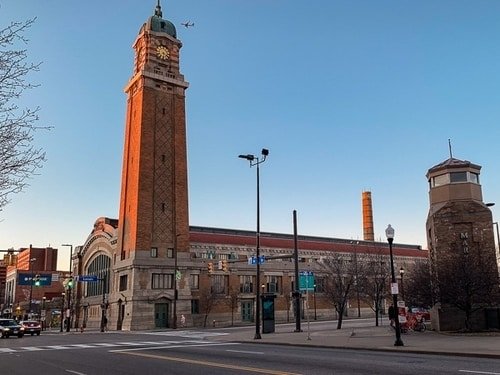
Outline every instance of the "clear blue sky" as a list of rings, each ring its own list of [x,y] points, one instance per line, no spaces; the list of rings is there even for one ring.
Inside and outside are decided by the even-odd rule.
[[[162,0],[163,17],[174,22],[184,46],[181,51],[181,70],[190,83],[186,102],[188,141],[190,225],[255,230],[255,170],[236,155],[244,153],[260,153],[262,146],[270,150],[269,158],[261,167],[261,231],[292,233],[292,211],[297,209],[299,234],[362,239],[361,191],[372,191],[376,240],[385,238],[384,231],[389,222],[396,228],[396,242],[426,245],[425,224],[428,208],[427,169],[448,158],[448,138],[452,138],[453,156],[483,165],[481,177],[484,201],[500,204],[499,148],[500,137],[500,0],[471,0],[409,1],[401,0]],[[50,245],[60,248],[60,265],[66,263],[68,250],[59,246],[63,243],[83,244],[98,216],[118,217],[126,97],[122,91],[133,71],[133,51],[131,46],[142,24],[153,14],[157,0],[94,0],[80,1],[0,0],[0,27],[11,21],[39,17],[28,34],[30,59],[43,62],[41,70],[30,78],[42,85],[23,97],[20,105],[41,106],[41,123],[53,126],[53,131],[37,134],[36,143],[47,151],[48,162],[24,193],[12,196],[12,202],[0,214],[0,248]],[[190,19],[196,25],[188,30],[179,24]]]

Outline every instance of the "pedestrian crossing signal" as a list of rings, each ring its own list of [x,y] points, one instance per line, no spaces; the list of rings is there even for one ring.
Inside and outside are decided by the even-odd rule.
[[[214,269],[213,268],[213,263],[211,262],[210,261],[207,265],[208,269],[208,273],[211,274],[212,274]]]
[[[71,277],[68,279],[67,286],[69,289],[73,288],[73,285],[74,281],[72,277]]]
[[[227,260],[223,260],[222,263],[222,268],[223,272],[227,272],[229,271],[228,264]]]

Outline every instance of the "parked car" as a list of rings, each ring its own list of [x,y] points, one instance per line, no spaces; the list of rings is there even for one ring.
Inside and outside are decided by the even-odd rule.
[[[0,324],[1,338],[8,338],[11,336],[16,336],[21,339],[24,335],[24,327],[17,323],[15,320],[11,319],[0,319]]]
[[[35,333],[38,337],[40,335],[42,328],[39,322],[37,321],[30,320],[28,321],[21,321],[19,324],[24,327],[24,333],[26,334],[30,333],[32,337]]]
[[[415,307],[410,309],[412,314],[420,316],[423,322],[430,321],[431,319],[429,310],[421,307]]]

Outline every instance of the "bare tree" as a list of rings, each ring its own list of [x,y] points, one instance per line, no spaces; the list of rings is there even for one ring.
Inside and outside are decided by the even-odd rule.
[[[355,262],[353,262],[348,254],[335,253],[330,256],[323,258],[319,264],[326,277],[325,288],[325,293],[331,300],[338,315],[338,320],[337,329],[341,329],[343,316],[347,306],[348,301],[351,296],[356,278],[357,271]]]
[[[282,289],[283,297],[284,301],[285,299],[286,309],[286,318],[287,324],[290,320],[290,309],[292,301],[292,293],[290,285],[289,286],[288,284],[283,286],[283,291]]]
[[[27,81],[28,74],[39,70],[40,63],[28,63],[27,58],[27,49],[15,49],[15,46],[25,44],[29,41],[24,37],[25,32],[35,23],[35,18],[22,22],[11,22],[10,25],[0,30],[0,211],[9,201],[9,196],[22,190],[28,185],[27,181],[45,161],[45,152],[33,146],[34,132],[39,129],[48,129],[48,127],[41,127],[37,126],[39,108],[29,109],[20,109],[16,103],[25,91],[38,86]]]
[[[432,281],[437,283],[437,299],[440,303],[451,305],[464,312],[465,318],[464,325],[466,330],[470,330],[474,329],[471,320],[473,313],[486,307],[498,305],[499,301],[499,280],[496,266],[491,260],[491,252],[485,251],[474,245],[470,247],[466,246],[462,247],[455,244],[454,248],[444,256],[442,258],[437,266],[437,278]]]
[[[235,325],[234,324],[234,312],[237,308],[238,307],[239,295],[239,290],[237,287],[231,286],[229,288],[228,299],[227,297],[226,302],[231,311],[231,326]]]
[[[381,311],[381,306],[385,299],[389,296],[387,288],[391,277],[388,257],[381,249],[371,254],[364,255],[362,263],[363,263],[363,271],[360,278],[363,299],[372,309],[375,313],[375,325],[379,327],[379,319]]]
[[[200,305],[200,309],[204,317],[203,323],[203,327],[207,326],[208,317],[214,306],[218,297],[212,290],[211,286],[209,286],[200,291],[200,296],[199,301]]]
[[[409,307],[428,307],[432,305],[432,300],[431,277],[429,264],[428,260],[424,260],[420,261],[417,261],[412,267],[405,271],[404,297]]]

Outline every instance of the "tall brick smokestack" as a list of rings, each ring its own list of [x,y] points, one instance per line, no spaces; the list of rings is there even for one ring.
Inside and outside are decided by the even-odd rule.
[[[363,223],[363,239],[366,241],[374,241],[374,231],[373,218],[372,205],[371,192],[365,190],[362,194],[362,201]]]

